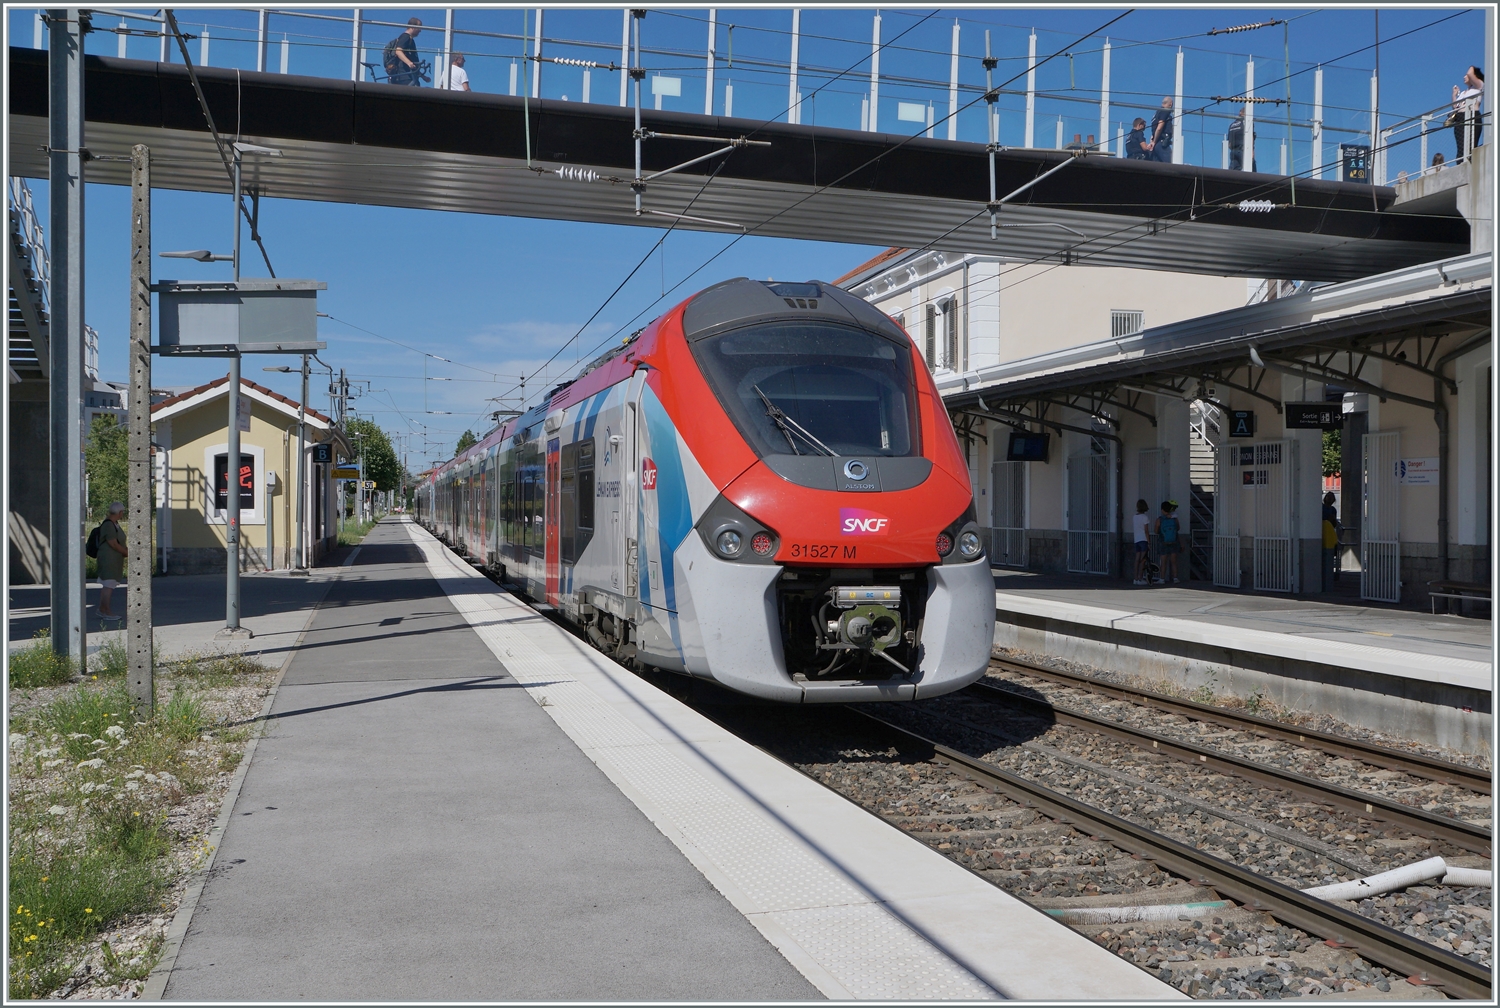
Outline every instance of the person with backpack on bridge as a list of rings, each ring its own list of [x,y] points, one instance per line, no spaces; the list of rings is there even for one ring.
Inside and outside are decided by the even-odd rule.
[[[421,72],[417,57],[416,38],[422,30],[422,22],[419,18],[411,17],[404,31],[385,46],[383,53],[384,67],[389,83],[397,85],[421,86]]]

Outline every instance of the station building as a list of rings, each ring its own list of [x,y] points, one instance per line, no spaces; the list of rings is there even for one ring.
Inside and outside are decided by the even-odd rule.
[[[1042,572],[1132,576],[1131,516],[1143,498],[1154,520],[1164,500],[1178,501],[1184,532],[1181,577],[1226,588],[1301,595],[1330,593],[1427,608],[1432,591],[1489,585],[1491,314],[1492,265],[1488,228],[1475,227],[1474,253],[1332,285],[1213,277],[891,249],[838,281],[902,322],[927,360],[966,450],[981,521],[989,524],[993,565]],[[1323,495],[1335,487],[1340,542],[1328,558],[1323,554]]]
[[[243,378],[240,401],[249,403],[249,429],[241,432],[241,570],[250,571],[288,569],[296,565],[296,487],[298,451],[307,452],[307,553],[311,563],[337,544],[334,466],[316,461],[314,446],[329,443],[333,460],[354,455],[343,433],[325,414],[310,408],[305,411],[307,439],[298,436],[298,403]],[[158,446],[156,471],[158,562],[162,574],[222,573],[226,564],[228,376],[174,395],[152,405],[153,439]]]

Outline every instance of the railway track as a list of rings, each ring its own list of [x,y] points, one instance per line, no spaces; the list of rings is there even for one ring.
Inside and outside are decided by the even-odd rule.
[[[1195,997],[1227,999],[1300,996],[1366,990],[1372,995],[1490,997],[1490,970],[1482,964],[1380,922],[1350,907],[1309,897],[1255,865],[1236,863],[918,733],[889,719],[889,708],[837,712],[730,706],[699,708],[758,745],[1008,891],[1034,904]],[[1180,907],[1179,919],[1076,923],[1105,908]]]
[[[1336,808],[1403,827],[1415,835],[1444,840],[1456,846],[1489,857],[1492,841],[1491,829],[1455,818],[1436,814],[1386,796],[1331,783],[1199,744],[1066,706],[1048,697],[1026,694],[1002,684],[981,680],[969,689],[996,702],[1015,706],[1056,722],[1125,741],[1130,744],[1192,764],[1287,791],[1332,808]],[[1244,728],[1228,717],[1218,717],[1215,723]],[[1381,757],[1387,763],[1396,763],[1396,759]],[[1381,751],[1392,756],[1398,755],[1389,750]]]
[[[1170,696],[1153,691],[1104,681],[1088,676],[1040,666],[1008,658],[991,661],[991,668],[1017,672],[1023,675],[1194,720],[1256,735],[1411,776],[1460,787],[1484,795],[1492,794],[1492,773],[1486,770],[1419,754],[1399,751],[1357,739],[1290,725],[1267,718]]]

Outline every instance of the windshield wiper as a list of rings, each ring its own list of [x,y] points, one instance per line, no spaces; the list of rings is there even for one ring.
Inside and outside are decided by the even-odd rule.
[[[836,456],[835,452],[779,409],[756,384],[753,388],[765,404],[767,415],[774,421],[787,439],[793,453],[799,455],[803,454],[799,449],[793,437],[794,434],[802,438],[819,453],[829,456]]]

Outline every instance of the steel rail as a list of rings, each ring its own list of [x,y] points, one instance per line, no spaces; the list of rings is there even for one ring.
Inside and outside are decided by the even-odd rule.
[[[911,741],[931,747],[936,754],[985,785],[1064,824],[1078,827],[1099,839],[1247,906],[1324,939],[1327,944],[1356,951],[1366,959],[1400,972],[1416,983],[1436,987],[1453,997],[1488,1000],[1491,996],[1491,971],[1484,966],[1330,902],[1313,897],[1242,866],[1236,865],[1000,768],[934,742],[861,709],[854,712]]]
[[[1098,734],[1108,735],[1149,751],[1158,752],[1180,760],[1311,798],[1319,803],[1399,825],[1417,834],[1447,841],[1489,857],[1493,833],[1487,828],[1430,812],[1380,795],[1348,788],[1259,763],[1221,751],[1110,720],[980,681],[969,688],[1030,709],[1042,716]]]
[[[1235,713],[1224,709],[1147,690],[1107,683],[1087,676],[1044,668],[1011,659],[995,659],[992,664],[999,667],[1011,667],[1023,674],[1194,719],[1241,730],[1415,776],[1461,787],[1483,794],[1492,794],[1492,774],[1484,770],[1414,753],[1407,753],[1355,739],[1288,725],[1255,715]]]

